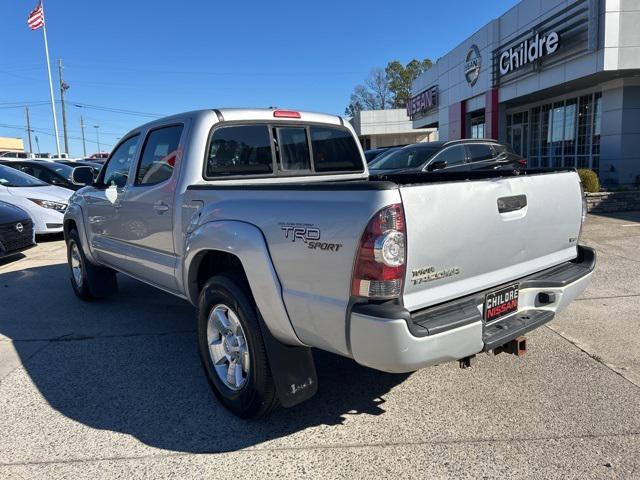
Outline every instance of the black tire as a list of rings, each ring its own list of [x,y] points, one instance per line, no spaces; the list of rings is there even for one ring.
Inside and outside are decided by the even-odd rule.
[[[259,313],[252,298],[248,285],[241,280],[225,275],[219,275],[211,278],[205,285],[200,294],[198,309],[198,341],[201,360],[211,387],[214,393],[224,406],[240,418],[255,419],[267,415],[279,405],[276,389],[274,384],[258,319]],[[241,324],[249,353],[250,364],[244,385],[238,390],[231,389],[223,382],[214,368],[213,361],[210,354],[207,336],[207,325],[210,314],[216,305],[221,304],[230,307]]]
[[[75,229],[72,229],[67,236],[67,256],[71,285],[77,297],[85,301],[89,301],[110,295],[117,291],[117,285],[116,272],[106,267],[97,266],[88,261],[82,248],[78,233]],[[81,274],[76,281],[72,264],[72,260],[74,248],[77,248],[76,253],[78,263],[79,261]]]

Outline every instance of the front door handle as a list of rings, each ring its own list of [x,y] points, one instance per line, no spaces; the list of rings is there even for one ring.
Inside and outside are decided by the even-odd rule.
[[[154,209],[159,213],[163,213],[169,210],[169,206],[166,204],[161,202],[154,204]]]

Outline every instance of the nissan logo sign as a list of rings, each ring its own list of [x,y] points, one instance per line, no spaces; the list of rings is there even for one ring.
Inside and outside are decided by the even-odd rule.
[[[18,223],[15,225],[15,229],[20,233],[22,233],[24,229],[24,228],[22,223]]]
[[[499,57],[499,70],[501,75],[505,75],[529,63],[533,63],[545,56],[555,53],[559,46],[560,38],[557,32],[553,31],[545,35],[540,36],[538,33],[534,36],[525,40],[518,45],[510,48],[502,52]]]
[[[477,45],[473,44],[470,48],[466,56],[464,67],[464,74],[467,81],[470,86],[474,86],[479,78],[481,66],[481,56],[480,51]]]

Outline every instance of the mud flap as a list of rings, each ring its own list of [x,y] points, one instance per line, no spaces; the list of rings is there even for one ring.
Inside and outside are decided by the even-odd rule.
[[[281,405],[288,408],[303,402],[314,396],[317,391],[317,375],[311,349],[308,347],[288,346],[273,337],[261,316],[258,316],[261,330],[272,375]]]
[[[117,281],[115,272],[104,267],[94,265],[89,261],[85,259],[85,267],[87,270],[88,286],[92,296],[96,298],[105,298],[118,292],[118,288]]]

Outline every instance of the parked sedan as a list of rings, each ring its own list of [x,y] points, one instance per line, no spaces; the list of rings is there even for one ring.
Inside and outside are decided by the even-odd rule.
[[[0,200],[23,209],[27,212],[33,221],[36,234],[59,233],[63,228],[63,216],[73,191],[68,189],[48,184],[38,179],[6,165],[0,165]]]
[[[464,139],[464,140],[430,142],[409,145],[387,155],[381,156],[368,166],[372,174],[405,173],[412,173],[442,171],[462,171],[496,169],[505,169],[520,170],[527,162],[513,152],[510,146],[491,140],[480,140]]]
[[[71,178],[73,167],[59,163],[55,161],[18,160],[7,162],[0,162],[0,164],[17,169],[42,181],[48,184],[63,187],[72,190],[77,190],[82,187],[72,183]]]
[[[399,149],[407,145],[397,145],[399,146],[383,147],[377,148],[364,151],[365,158],[369,164],[375,159],[379,158],[382,154],[386,154]]]
[[[0,258],[18,253],[35,245],[35,237],[33,224],[28,213],[24,210],[8,203],[0,202]]]
[[[91,161],[79,160],[66,160],[63,159],[59,160],[55,160],[56,163],[63,164],[73,168],[81,166],[86,166],[91,167],[95,179],[98,175],[103,164]]]

